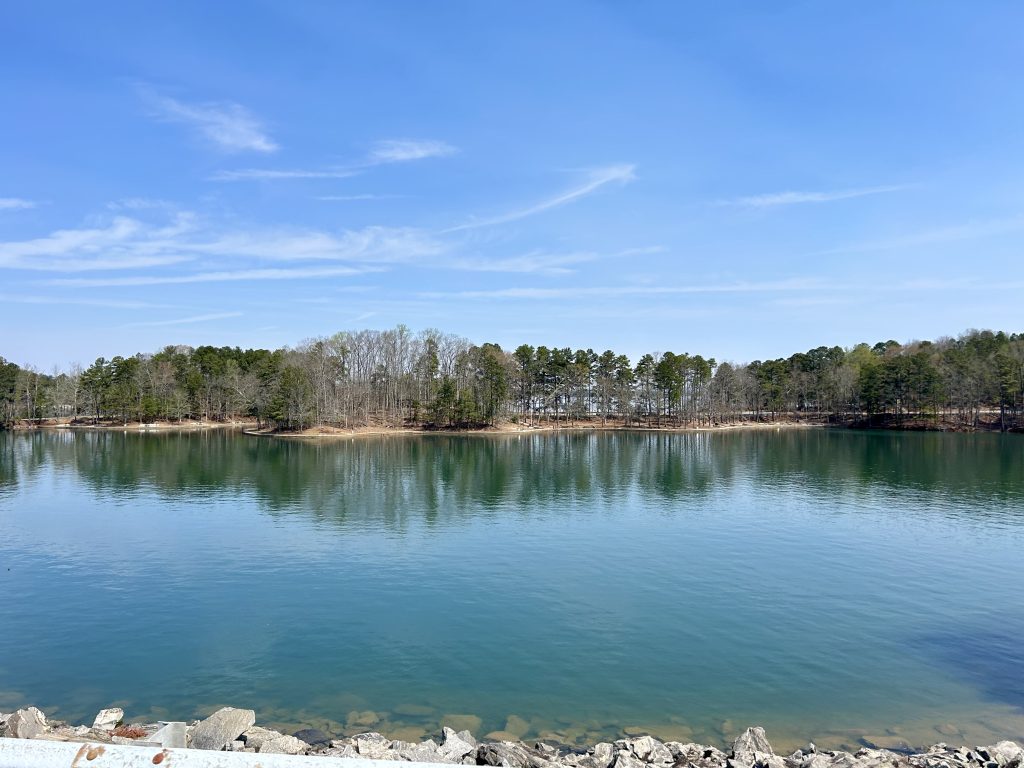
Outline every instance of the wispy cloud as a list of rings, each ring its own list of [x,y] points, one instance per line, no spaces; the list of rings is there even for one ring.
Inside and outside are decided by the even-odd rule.
[[[591,194],[612,182],[627,183],[635,179],[635,166],[631,164],[621,164],[590,170],[584,183],[555,196],[526,207],[495,216],[476,220],[442,230],[443,234],[502,224],[526,218],[566,204]]]
[[[106,225],[54,231],[46,236],[29,240],[0,242],[0,269],[72,272],[133,269],[167,266],[185,262],[209,260],[250,260],[259,262],[344,261],[365,265],[414,262],[441,256],[449,247],[424,231],[411,228],[370,227],[333,233],[313,230],[256,227],[223,230],[186,212],[176,214],[168,224],[155,225],[127,216],[116,216]]]
[[[445,264],[445,268],[471,271],[517,273],[556,274],[570,274],[576,271],[573,267],[586,263],[606,259],[645,255],[664,252],[660,246],[625,249],[618,252],[604,254],[589,251],[555,254],[537,250],[519,256],[500,258],[472,257],[467,258],[453,257]]]
[[[758,208],[766,208],[798,204],[830,202],[879,194],[889,193],[906,189],[908,185],[890,185],[861,188],[846,189],[827,191],[788,191],[741,197],[730,200],[721,201],[721,204]]]
[[[178,214],[168,225],[151,227],[129,217],[117,216],[107,226],[58,230],[44,237],[21,241],[0,242],[0,268],[48,271],[76,271],[125,269],[168,265],[188,261],[190,257],[167,246],[192,227],[192,217],[188,214]]]
[[[138,322],[127,324],[132,327],[145,327],[166,326],[190,324],[233,318],[243,316],[242,312],[234,311],[236,312],[226,312],[206,314],[166,320]]]
[[[393,139],[378,141],[371,150],[367,160],[368,164],[382,164],[404,162],[429,158],[449,156],[457,152],[456,147],[440,140]]]
[[[908,248],[924,245],[933,245],[992,236],[1018,231],[1024,228],[1024,215],[1006,218],[969,221],[961,224],[920,231],[877,240],[869,240],[837,247],[820,252],[824,254],[881,251]]]
[[[346,178],[358,175],[358,170],[345,168],[313,170],[309,169],[251,169],[226,170],[217,172],[208,178],[214,181],[278,180],[299,179],[335,179]]]
[[[34,201],[20,198],[0,198],[0,210],[21,210],[35,208],[38,204]]]
[[[171,210],[176,208],[175,204],[168,201],[154,198],[132,197],[107,202],[107,208],[112,211],[133,210]]]
[[[369,168],[377,166],[451,155],[457,152],[457,148],[443,141],[433,140],[400,139],[377,141],[363,159],[345,165],[306,169],[267,169],[253,168],[219,171],[209,178],[214,181],[279,180],[302,179],[327,179],[348,178],[359,174]]]
[[[333,202],[362,201],[392,199],[399,197],[399,195],[381,194],[375,194],[366,193],[362,194],[342,195],[330,195],[314,196],[315,200]]]
[[[176,275],[135,276],[107,278],[75,278],[50,280],[49,284],[54,285],[80,287],[111,287],[164,285],[221,282],[276,280],[292,280],[327,277],[360,275],[381,270],[371,268],[332,267],[328,268],[273,268],[210,272]]]
[[[160,95],[144,87],[141,92],[144,99],[156,117],[165,121],[176,122],[188,125],[216,147],[227,152],[253,151],[263,153],[272,153],[279,148],[266,132],[259,120],[241,105],[231,102],[186,103],[167,96]]]
[[[70,297],[11,294],[0,294],[0,301],[7,303],[12,303],[34,305],[55,305],[60,306],[69,305],[130,310],[151,309],[162,309],[173,308],[174,305],[161,304],[141,301],[106,299],[86,299]]]
[[[653,296],[693,294],[742,293],[762,293],[796,291],[822,290],[826,286],[821,280],[814,278],[799,278],[779,281],[720,283],[673,286],[612,286],[545,288],[532,287],[524,288],[509,288],[489,290],[472,290],[449,292],[420,292],[420,296],[427,298],[491,299],[529,299],[533,300],[641,296]]]

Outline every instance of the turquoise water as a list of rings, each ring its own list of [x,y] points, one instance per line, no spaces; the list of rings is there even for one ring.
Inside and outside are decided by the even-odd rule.
[[[263,722],[316,726],[337,734],[374,729],[406,738],[434,731],[442,720],[471,724],[478,735],[505,728],[509,714],[525,720],[528,735],[583,743],[637,728],[663,737],[721,743],[749,724],[764,724],[779,747],[814,738],[819,744],[975,742],[1024,736],[1024,439],[1018,436],[792,430],[718,433],[577,433],[489,436],[397,436],[319,443],[260,438],[225,432],[183,434],[71,433],[0,434],[0,712],[31,702],[65,719],[81,721],[114,702],[138,718],[191,718],[223,703],[254,708]]]

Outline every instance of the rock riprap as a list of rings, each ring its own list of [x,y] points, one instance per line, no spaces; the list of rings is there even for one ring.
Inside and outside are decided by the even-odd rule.
[[[191,746],[196,749],[213,750],[222,750],[228,747],[250,728],[255,724],[255,712],[251,710],[224,707],[198,723],[191,732]]]
[[[467,728],[458,731],[446,724],[437,738],[415,742],[398,740],[370,731],[337,740],[314,728],[287,734],[255,724],[255,711],[225,707],[198,722],[132,723],[120,728],[124,713],[116,708],[101,710],[90,727],[48,720],[38,708],[28,707],[9,714],[0,713],[0,737],[92,743],[142,744],[161,747],[235,751],[267,754],[314,755],[396,761],[491,766],[503,768],[1024,768],[1024,749],[1012,740],[985,747],[953,747],[938,743],[924,752],[911,753],[868,747],[852,752],[819,749],[812,744],[787,756],[776,755],[762,727],[747,728],[734,742],[729,753],[708,745],[671,741],[663,742],[648,735],[638,735],[581,749],[537,741],[525,742],[514,737],[524,732],[525,721],[515,716],[509,717],[504,730],[490,734],[512,737],[477,741]],[[448,716],[449,724],[468,724],[468,716]],[[351,720],[370,720],[375,713],[355,712]]]

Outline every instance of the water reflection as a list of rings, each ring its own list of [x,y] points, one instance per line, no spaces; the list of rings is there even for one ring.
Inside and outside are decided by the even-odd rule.
[[[453,523],[471,505],[475,515],[514,507],[524,514],[550,513],[552,501],[584,508],[589,502],[622,499],[632,494],[665,500],[701,499],[728,491],[738,483],[799,487],[830,502],[885,490],[922,494],[937,503],[922,508],[946,514],[1024,515],[1024,441],[1016,436],[872,433],[804,431],[665,434],[646,432],[612,434],[576,432],[503,436],[370,437],[336,442],[256,438],[228,432],[166,434],[102,433],[42,433],[0,438],[0,488],[9,488],[49,467],[78,475],[98,493],[146,487],[175,498],[195,494],[231,497],[240,492],[253,493],[270,512],[306,514],[343,524],[370,516],[379,524],[401,529],[412,509],[430,521]]]
[[[0,579],[0,689],[23,691],[37,704],[71,706],[82,716],[125,696],[139,714],[167,706],[176,718],[219,704],[255,706],[266,720],[347,728],[347,712],[373,710],[389,728],[434,730],[446,714],[473,713],[486,731],[502,728],[512,712],[530,722],[531,734],[590,742],[627,726],[720,742],[755,721],[821,743],[845,743],[854,727],[873,742],[887,725],[917,718],[924,734],[945,723],[985,718],[989,731],[1012,737],[1020,719],[1022,668],[1019,551],[1024,539],[1024,441],[1018,436],[862,433],[804,430],[674,434],[652,432],[390,437],[322,442],[258,438],[225,432],[158,434],[107,432],[0,434]]]

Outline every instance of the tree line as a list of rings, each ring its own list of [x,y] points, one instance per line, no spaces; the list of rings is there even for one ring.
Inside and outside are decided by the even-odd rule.
[[[415,426],[442,428],[483,426],[506,420],[529,424],[592,424],[655,427],[697,426],[797,418],[863,425],[1021,429],[1024,411],[1024,334],[971,330],[957,337],[901,344],[892,340],[848,348],[823,346],[783,358],[736,364],[692,354],[668,352],[644,354],[636,363],[616,352],[525,345],[509,350],[434,330],[415,333],[403,326],[388,330],[366,330],[310,339],[295,347],[275,350],[204,346],[169,346],[153,354],[98,359],[86,368],[76,365],[47,374],[0,359],[0,426],[50,419],[106,423],[254,420],[261,426],[292,430],[314,427]]]

